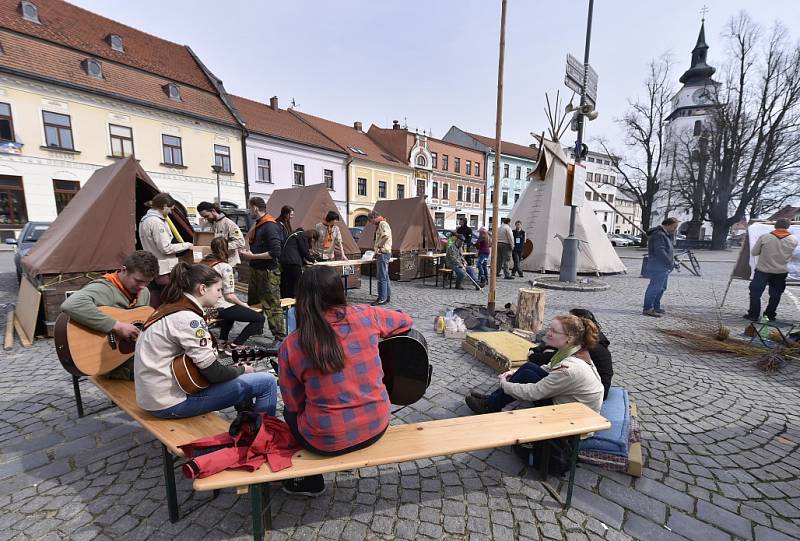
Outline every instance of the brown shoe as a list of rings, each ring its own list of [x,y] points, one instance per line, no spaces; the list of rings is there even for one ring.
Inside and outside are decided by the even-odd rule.
[[[465,397],[465,401],[468,407],[474,412],[478,414],[482,414],[494,412],[491,408],[487,399],[476,398],[475,396],[469,395]]]

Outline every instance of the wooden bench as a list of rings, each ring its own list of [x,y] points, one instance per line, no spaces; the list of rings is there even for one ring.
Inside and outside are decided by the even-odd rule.
[[[438,287],[438,283],[439,275],[443,276],[442,277],[442,287],[444,288],[445,284],[445,280],[449,277],[449,288],[452,289],[453,277],[454,274],[452,269],[445,268],[441,268],[437,270],[436,284],[434,286]]]
[[[234,488],[240,493],[250,492],[254,540],[264,540],[264,533],[272,528],[268,483],[317,474],[332,473],[362,468],[455,454],[523,443],[569,437],[572,449],[571,464],[565,508],[570,508],[580,436],[585,434],[610,428],[610,422],[586,406],[578,403],[559,405],[391,426],[380,440],[368,448],[335,457],[323,457],[304,450],[294,454],[292,467],[278,472],[272,472],[267,463],[252,473],[233,470],[227,470],[202,479],[196,479],[193,484],[195,490],[204,491]],[[542,463],[542,473],[546,476],[548,459],[545,453]]]
[[[177,522],[180,517],[175,478],[176,462],[185,456],[178,446],[198,439],[229,431],[230,422],[215,413],[211,413],[184,419],[159,419],[139,407],[136,402],[134,383],[129,381],[90,377],[89,380],[95,385],[115,404],[144,428],[162,444],[163,472],[170,522]],[[183,514],[187,514],[208,502],[202,502],[198,505],[188,510]],[[214,491],[212,499],[218,495],[219,491]]]
[[[281,298],[281,308],[284,312],[285,316],[287,310],[296,304],[295,298]],[[259,304],[254,305],[249,305],[249,308],[256,312],[260,313],[263,312],[263,306]],[[214,326],[220,323],[220,318],[213,318],[206,321],[209,326]]]

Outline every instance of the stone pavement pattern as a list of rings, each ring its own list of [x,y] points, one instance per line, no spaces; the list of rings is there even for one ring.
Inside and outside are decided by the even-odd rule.
[[[596,293],[547,291],[547,317],[580,305],[594,310],[612,342],[616,384],[626,386],[639,405],[645,462],[643,478],[637,479],[585,465],[579,467],[573,509],[566,513],[537,478],[505,448],[327,476],[328,491],[316,499],[292,498],[274,490],[275,539],[557,539],[732,540],[780,541],[800,538],[800,425],[798,421],[798,364],[787,365],[778,374],[766,375],[748,362],[718,355],[693,355],[655,329],[714,326],[714,299],[722,297],[731,263],[704,263],[704,278],[674,274],[664,301],[670,315],[659,320],[639,316],[646,281],[633,274],[608,278],[610,290]],[[0,396],[0,539],[202,539],[247,539],[250,535],[250,501],[229,491],[176,524],[168,522],[159,445],[116,408],[78,419],[68,375],[59,367],[51,341],[39,340],[31,347],[1,354]],[[433,318],[445,303],[484,303],[486,296],[478,292],[435,289],[416,283],[393,285],[393,306],[408,311],[428,338],[435,379],[424,400],[399,412],[393,422],[408,422],[469,415],[462,396],[472,387],[493,387],[495,374],[460,350],[459,341],[440,338],[432,333]],[[734,281],[723,316],[735,328],[741,330],[747,283]],[[516,299],[516,290],[528,279],[499,282],[498,306]],[[0,274],[0,303],[13,302],[16,286],[13,274]],[[83,384],[84,400],[89,413],[108,404],[91,385]],[[791,299],[785,299],[779,315],[796,319],[799,311]],[[189,481],[177,479],[181,502],[190,496]],[[566,481],[551,477],[547,482],[564,495]],[[350,298],[367,300],[365,289]],[[627,260],[630,269],[638,268],[638,261]]]

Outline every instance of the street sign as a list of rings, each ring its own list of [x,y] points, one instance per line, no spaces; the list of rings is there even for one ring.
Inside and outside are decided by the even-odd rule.
[[[570,54],[567,54],[565,81],[566,86],[578,94],[581,94],[584,76],[584,64],[579,61]],[[590,65],[586,67],[586,97],[594,106],[596,103],[597,90],[598,82],[598,74]]]

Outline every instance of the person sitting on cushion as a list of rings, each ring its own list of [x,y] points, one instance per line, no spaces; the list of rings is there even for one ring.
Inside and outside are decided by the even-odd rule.
[[[588,352],[598,344],[599,330],[591,319],[568,314],[556,316],[547,329],[545,336],[546,345],[556,350],[547,364],[542,366],[530,361],[515,371],[509,371],[499,376],[501,388],[486,396],[471,394],[465,399],[468,406],[476,413],[487,413],[500,411],[514,400],[527,400],[538,406],[575,402],[581,402],[599,413],[603,399],[603,384]]]

